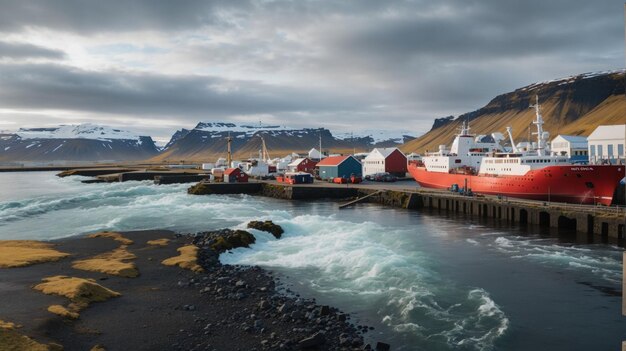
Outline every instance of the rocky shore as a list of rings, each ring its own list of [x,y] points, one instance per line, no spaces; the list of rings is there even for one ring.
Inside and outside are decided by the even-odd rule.
[[[277,292],[275,280],[270,273],[258,267],[231,266],[218,263],[219,252],[212,249],[219,238],[234,237],[236,232],[227,230],[213,232],[197,233],[191,241],[200,248],[199,263],[205,271],[201,278],[179,283],[184,286],[197,289],[209,300],[231,309],[228,313],[223,314],[221,319],[207,323],[204,329],[203,335],[228,334],[232,341],[221,344],[219,349],[264,350],[295,350],[300,349],[323,350],[372,350],[372,346],[364,344],[363,334],[370,329],[366,326],[354,326],[349,322],[350,316],[332,307],[316,304],[315,300],[286,296]],[[215,345],[202,336],[194,340],[193,338],[182,344],[172,345],[182,349],[203,350]],[[379,343],[377,350],[386,350],[385,345]],[[186,306],[192,310],[195,306]]]
[[[0,288],[0,298],[7,303],[0,311],[0,319],[24,327],[12,330],[39,342],[61,346],[66,350],[89,350],[97,345],[103,350],[262,350],[390,350],[389,345],[382,343],[371,345],[365,344],[364,335],[373,328],[352,324],[350,316],[330,306],[317,304],[315,300],[301,298],[296,294],[286,295],[280,292],[278,279],[270,272],[258,267],[223,265],[219,262],[219,254],[236,247],[246,247],[254,242],[254,236],[247,231],[226,229],[194,234],[178,234],[162,231],[126,232],[120,234],[135,242],[125,247],[134,257],[133,262],[140,274],[134,278],[91,271],[78,271],[69,258],[16,269],[1,270],[12,283],[11,289]],[[63,304],[62,298],[35,292],[31,285],[56,273],[90,279],[117,292],[119,296],[104,302],[97,302],[80,311],[80,317],[70,318],[50,313],[46,305]],[[55,248],[80,260],[116,247],[120,243],[101,237],[90,237],[59,240]],[[279,236],[282,229],[267,221],[250,224]],[[194,249],[195,257],[187,257],[190,246]],[[177,259],[175,265],[166,264],[173,258]],[[14,294],[19,289],[24,291],[20,294]],[[0,340],[3,333],[0,325]]]

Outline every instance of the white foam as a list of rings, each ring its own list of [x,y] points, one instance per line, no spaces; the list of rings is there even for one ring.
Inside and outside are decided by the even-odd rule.
[[[622,275],[622,266],[621,257],[622,249],[614,247],[604,246],[592,249],[590,245],[580,245],[576,246],[555,244],[554,239],[544,238],[531,238],[515,236],[508,237],[498,237],[494,240],[493,245],[497,250],[505,253],[514,259],[523,259],[547,265],[555,266],[578,271],[587,271],[611,283],[620,283]]]
[[[483,289],[471,289],[467,290],[441,278],[430,266],[431,260],[426,253],[407,249],[402,246],[402,238],[410,234],[406,230],[384,227],[372,222],[355,223],[346,221],[335,215],[328,217],[303,215],[290,218],[271,218],[285,229],[285,233],[279,241],[268,235],[259,236],[257,231],[253,232],[258,240],[251,248],[236,249],[220,257],[221,263],[257,265],[277,269],[286,269],[296,276],[303,277],[299,282],[320,293],[340,296],[346,301],[368,305],[374,303],[383,305],[379,312],[379,321],[397,332],[420,336],[424,345],[456,345],[463,343],[479,349],[489,349],[497,337],[506,331],[508,319]],[[459,325],[463,325],[462,330],[457,330]],[[429,335],[440,335],[430,339]]]

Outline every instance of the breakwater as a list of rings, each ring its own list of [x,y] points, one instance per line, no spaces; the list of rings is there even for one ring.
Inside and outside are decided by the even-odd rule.
[[[522,200],[484,196],[464,196],[454,193],[424,189],[400,189],[386,188],[384,184],[375,187],[354,185],[348,186],[318,183],[311,185],[290,185],[271,182],[241,183],[230,184],[201,182],[189,188],[187,193],[196,195],[211,194],[250,194],[290,200],[339,199],[352,200],[367,196],[364,201],[404,209],[430,209],[506,221],[512,223],[534,225],[577,231],[582,233],[599,235],[617,239],[624,239],[626,232],[626,208],[606,207]]]

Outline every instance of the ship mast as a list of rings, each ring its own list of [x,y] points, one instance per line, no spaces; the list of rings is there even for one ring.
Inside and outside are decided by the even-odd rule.
[[[269,162],[270,159],[269,154],[267,150],[266,144],[264,139],[261,135],[262,147],[262,157],[261,157],[265,162]]]
[[[535,108],[536,120],[532,122],[537,126],[537,132],[532,134],[537,134],[537,156],[545,156],[545,146],[546,146],[544,133],[543,128],[544,121],[540,112],[540,106],[538,100],[538,95],[536,95],[536,102],[534,105],[530,105],[530,108]]]

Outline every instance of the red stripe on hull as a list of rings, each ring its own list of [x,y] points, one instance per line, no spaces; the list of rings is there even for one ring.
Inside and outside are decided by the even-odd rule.
[[[424,167],[419,167],[414,164],[409,164],[408,171],[421,186],[431,188],[448,189],[453,183],[463,187],[467,178],[467,186],[475,193],[506,196],[536,200],[588,204],[600,203],[606,205],[610,205],[615,191],[620,181],[624,176],[624,166],[603,165],[575,166],[550,166],[537,170],[533,170],[522,176],[498,176],[453,174],[427,171]]]

